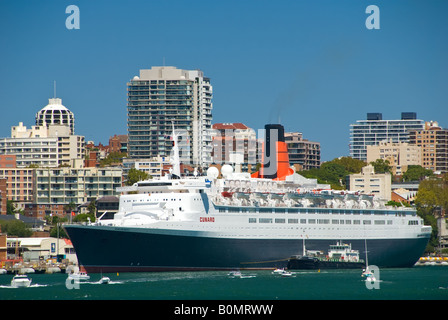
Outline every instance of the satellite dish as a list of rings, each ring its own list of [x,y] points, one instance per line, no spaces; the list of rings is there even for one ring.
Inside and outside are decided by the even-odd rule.
[[[207,169],[207,177],[211,179],[215,179],[217,178],[219,174],[219,170],[215,167],[211,167]]]
[[[223,165],[221,169],[221,172],[224,177],[226,177],[233,173],[233,169],[232,166],[225,164],[227,165]]]

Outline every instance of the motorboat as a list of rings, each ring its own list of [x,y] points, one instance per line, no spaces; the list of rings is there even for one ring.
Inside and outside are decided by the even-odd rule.
[[[23,274],[19,274],[14,276],[11,282],[11,286],[16,288],[23,287],[28,287],[31,285],[31,281],[33,281],[27,277],[29,276]]]
[[[274,274],[281,274],[285,272],[285,269],[283,268],[278,268],[274,270],[271,272]]]
[[[89,280],[90,278],[90,277],[87,273],[83,272],[76,272],[74,273],[70,273],[68,276],[69,279],[80,281],[85,280]]]
[[[103,277],[99,280],[100,285],[101,284],[109,284],[110,282],[110,278],[105,276]]]

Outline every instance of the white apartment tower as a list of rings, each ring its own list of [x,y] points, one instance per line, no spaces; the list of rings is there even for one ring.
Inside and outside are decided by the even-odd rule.
[[[353,158],[366,161],[367,159],[367,145],[377,145],[382,141],[386,140],[394,143],[403,142],[409,142],[410,131],[417,130],[422,130],[424,127],[424,120],[418,120],[415,112],[402,112],[400,120],[382,120],[382,113],[367,113],[367,120],[357,120],[355,124],[350,124],[350,156]]]
[[[179,144],[181,161],[195,166],[206,167],[211,163],[212,141],[211,132],[212,110],[212,88],[209,78],[205,77],[201,70],[184,70],[169,66],[140,70],[139,76],[135,76],[128,84],[128,154],[131,159],[146,159],[160,156],[169,157],[173,143],[171,139],[173,127],[180,136]]]

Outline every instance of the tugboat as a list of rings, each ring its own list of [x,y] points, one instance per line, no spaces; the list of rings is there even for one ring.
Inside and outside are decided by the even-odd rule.
[[[329,246],[328,254],[326,257],[322,251],[308,251],[304,248],[305,255],[301,256],[293,256],[289,259],[287,268],[290,270],[307,270],[314,269],[312,270],[329,269],[351,269],[362,268],[366,265],[363,260],[359,258],[359,251],[351,249],[351,244],[346,244],[338,241],[337,244]]]

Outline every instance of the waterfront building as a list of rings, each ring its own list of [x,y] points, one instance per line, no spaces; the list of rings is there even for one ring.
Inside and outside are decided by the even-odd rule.
[[[367,120],[357,120],[355,124],[350,124],[350,156],[353,158],[365,161],[367,160],[367,145],[376,145],[385,140],[395,142],[393,143],[404,142],[409,142],[409,132],[413,130],[422,130],[424,127],[424,121],[417,119],[417,114],[413,112],[402,112],[400,120],[382,120],[382,113],[367,113]]]
[[[371,194],[380,199],[387,200],[391,200],[391,173],[376,174],[372,165],[368,165],[362,168],[362,172],[358,174],[350,174],[348,180],[349,184],[348,189],[351,191],[357,191],[361,193],[367,194]]]
[[[420,130],[415,130],[410,132],[410,143],[415,145],[421,147],[422,166],[427,169],[443,173],[448,171],[448,129],[444,129],[438,125],[437,121],[431,121],[429,122],[425,122],[424,128]]]
[[[164,66],[141,70],[139,76],[135,76],[128,84],[128,102],[127,106],[128,116],[128,157],[136,159],[152,158],[158,156],[169,157],[173,143],[171,139],[173,127],[180,133],[179,145],[180,149],[180,158],[183,163],[191,163],[196,166],[205,167],[211,162],[212,142],[211,134],[212,108],[212,88],[209,78],[205,77],[201,70],[184,70],[173,67]]]
[[[315,168],[320,168],[321,156],[320,146],[320,142],[313,142],[303,138],[303,134],[299,132],[285,132],[285,141],[287,145],[288,152],[290,165],[300,165],[301,170],[309,170]]]
[[[34,169],[34,186],[33,190],[34,200],[33,202],[37,204],[68,204],[73,203],[77,205],[90,201],[93,201],[100,197],[118,195],[115,189],[122,186],[122,174],[123,170],[120,168],[98,168],[94,167],[86,168],[71,166],[72,167],[50,168],[38,168]]]
[[[19,258],[14,254],[17,252],[21,253],[22,257],[25,262],[39,261],[48,259],[52,257],[62,256],[69,261],[76,264],[77,262],[76,254],[70,240],[66,239],[47,237],[42,237],[18,238],[8,237],[7,240],[8,258],[11,259]]]
[[[367,163],[371,163],[378,159],[388,160],[392,169],[392,175],[401,175],[406,172],[409,165],[422,165],[421,151],[421,147],[411,144],[405,142],[401,142],[395,143],[391,140],[387,141],[383,141],[376,145],[367,145]]]

